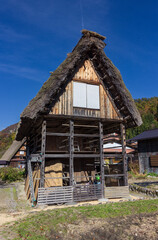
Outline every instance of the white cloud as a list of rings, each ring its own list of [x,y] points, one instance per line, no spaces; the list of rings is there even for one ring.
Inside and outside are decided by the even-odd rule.
[[[13,75],[15,75],[22,78],[39,82],[42,82],[46,80],[46,74],[43,72],[39,71],[39,70],[26,67],[16,66],[17,65],[6,64],[0,63],[0,72],[7,73]]]

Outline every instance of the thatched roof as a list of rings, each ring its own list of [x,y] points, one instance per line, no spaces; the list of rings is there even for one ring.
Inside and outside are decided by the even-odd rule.
[[[17,140],[21,140],[27,134],[29,127],[38,118],[42,115],[49,113],[50,109],[55,103],[57,101],[62,90],[72,79],[75,74],[82,65],[86,59],[89,59],[94,67],[99,77],[103,82],[107,89],[112,86],[108,91],[114,100],[116,106],[120,111],[121,115],[124,117],[128,116],[127,125],[129,127],[142,125],[141,117],[129,92],[126,88],[123,81],[119,71],[113,64],[109,58],[105,55],[104,48],[106,44],[104,42],[105,37],[91,31],[83,30],[82,33],[83,34],[81,38],[76,46],[73,50],[56,70],[50,75],[49,79],[45,82],[40,90],[34,98],[30,102],[24,110],[21,115],[21,121],[18,128],[17,136]]]
[[[10,147],[8,148],[1,158],[0,161],[10,161],[12,158],[22,146],[26,140],[25,137],[23,140],[19,141],[14,140]]]

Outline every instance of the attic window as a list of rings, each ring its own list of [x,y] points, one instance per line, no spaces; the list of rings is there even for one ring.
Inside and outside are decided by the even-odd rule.
[[[99,87],[98,85],[94,85],[83,83],[73,82],[73,106],[76,107],[86,108],[95,109],[100,109],[99,94]]]

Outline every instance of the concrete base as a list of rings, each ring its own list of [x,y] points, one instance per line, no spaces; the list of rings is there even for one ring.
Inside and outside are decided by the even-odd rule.
[[[77,203],[75,202],[69,202],[67,203],[64,204],[70,206],[73,205],[77,205]]]
[[[106,198],[102,198],[97,200],[100,202],[108,202],[110,200]]]

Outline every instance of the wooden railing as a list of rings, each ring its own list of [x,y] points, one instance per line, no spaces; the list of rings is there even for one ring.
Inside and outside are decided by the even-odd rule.
[[[38,205],[44,205],[66,203],[76,202],[92,200],[96,200],[102,197],[101,191],[102,187],[101,184],[94,184],[90,185],[80,185],[70,186],[60,187],[40,188],[38,190]]]

